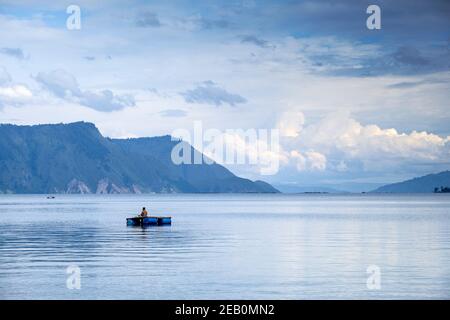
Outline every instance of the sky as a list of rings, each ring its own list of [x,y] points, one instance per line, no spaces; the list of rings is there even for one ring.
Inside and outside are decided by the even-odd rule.
[[[57,1],[0,0],[0,123],[29,124],[87,121],[95,123],[103,135],[118,138],[166,135],[181,130],[193,131],[196,123],[201,123],[203,129],[222,132],[221,140],[236,151],[250,156],[255,150],[255,145],[245,145],[238,136],[225,133],[233,129],[279,130],[279,148],[264,153],[257,164],[224,164],[236,174],[252,179],[262,179],[276,185],[303,186],[324,186],[353,191],[366,191],[379,185],[450,169],[450,1],[268,1],[246,0],[214,1]],[[374,4],[381,8],[381,29],[369,30],[366,25],[368,6]],[[74,4],[80,8],[81,29],[67,29],[67,8]],[[279,170],[268,175],[261,173],[261,166],[274,159],[279,163]],[[266,143],[261,135],[257,145]]]

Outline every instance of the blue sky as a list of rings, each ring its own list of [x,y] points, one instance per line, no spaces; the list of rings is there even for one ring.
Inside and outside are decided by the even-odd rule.
[[[361,190],[386,182],[392,182],[419,175],[449,169],[450,141],[449,83],[450,79],[450,3],[446,1],[267,1],[246,0],[216,1],[54,1],[0,0],[0,122],[23,124],[67,122],[82,120],[94,122],[105,136],[130,137],[169,134],[179,128],[192,129],[194,121],[201,120],[206,128],[228,129],[277,128],[282,131],[281,150],[275,156],[280,159],[281,168],[278,174],[261,178],[276,184],[322,185]],[[66,7],[76,3],[81,9],[81,30],[66,30]],[[368,30],[366,7],[375,3],[381,7],[381,30]],[[258,167],[229,166],[236,173],[253,179],[260,178]]]

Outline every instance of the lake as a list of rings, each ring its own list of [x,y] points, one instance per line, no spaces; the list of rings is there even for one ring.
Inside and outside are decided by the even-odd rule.
[[[373,299],[450,299],[450,194],[410,195],[327,195],[315,194],[293,195],[232,194],[180,195],[56,195],[56,199],[46,199],[46,195],[0,195],[0,299]],[[126,227],[126,217],[136,215],[144,205],[152,215],[172,215],[172,226],[147,227]]]

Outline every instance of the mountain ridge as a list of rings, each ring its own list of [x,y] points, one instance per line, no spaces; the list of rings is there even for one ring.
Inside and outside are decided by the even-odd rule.
[[[173,164],[170,158],[171,149],[180,141],[173,141],[170,136],[122,139],[114,139],[103,136],[94,124],[81,121],[67,124],[46,124],[22,126],[10,124],[0,124],[0,193],[95,193],[99,194],[110,193],[197,193],[228,192],[275,193],[279,191],[268,184],[238,177],[218,163],[193,165],[184,164],[178,165]],[[199,152],[191,146],[187,145],[193,155]]]
[[[446,187],[450,186],[450,172],[449,170],[441,172],[413,178],[411,179],[396,183],[388,184],[371,191],[373,193],[429,193],[434,192],[434,189],[442,186]]]

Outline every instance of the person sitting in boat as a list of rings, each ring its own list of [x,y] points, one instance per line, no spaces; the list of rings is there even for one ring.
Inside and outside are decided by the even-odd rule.
[[[140,217],[147,217],[148,215],[148,213],[145,207],[143,207],[142,211],[140,215],[142,216]]]

